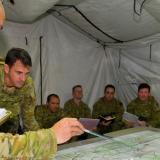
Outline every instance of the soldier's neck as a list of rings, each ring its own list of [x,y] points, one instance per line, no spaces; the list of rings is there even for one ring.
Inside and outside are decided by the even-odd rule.
[[[10,89],[8,90],[12,89],[11,90],[15,89],[15,88],[10,80],[10,77],[9,79],[8,75],[5,74],[4,77],[4,84],[5,88]]]
[[[81,99],[77,99],[75,98],[73,99],[76,104],[79,105],[80,105]]]
[[[147,103],[148,103],[149,99],[143,100],[143,101],[139,99],[140,103],[144,104]]]

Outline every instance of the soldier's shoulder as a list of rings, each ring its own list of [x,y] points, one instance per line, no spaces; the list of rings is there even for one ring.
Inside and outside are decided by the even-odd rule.
[[[88,104],[82,101],[80,102],[84,105],[82,106],[88,107]]]
[[[99,108],[99,107],[104,105],[104,98],[102,97],[100,98],[94,103],[93,108],[96,109],[94,108]]]
[[[63,112],[63,108],[59,107],[58,110],[58,112]]]
[[[28,76],[23,87],[19,89],[18,88],[19,93],[26,94],[30,94],[28,93],[32,94],[35,93],[34,90],[34,86],[32,78],[29,76]]]
[[[42,108],[42,109],[47,107],[45,106],[47,105],[43,104],[41,105],[36,105],[35,109],[36,107],[38,109]]]
[[[46,110],[47,106],[46,108],[46,105],[36,105],[35,108],[35,113],[37,114],[42,112],[43,114],[45,109]]]
[[[152,96],[149,98],[151,105],[155,110],[160,111],[160,106],[156,99],[154,99],[156,98]]]
[[[123,104],[119,99],[115,98],[114,97],[115,102],[119,105],[122,106]]]
[[[149,101],[152,103],[156,103],[154,102],[158,103],[155,98],[154,96],[150,96],[149,99]]]
[[[70,107],[73,103],[73,99],[71,99],[67,100],[64,104],[64,108],[65,110],[69,108],[67,107]]]
[[[95,102],[93,105],[93,107],[94,107],[100,104],[102,100],[102,97],[100,98],[96,101]]]
[[[136,97],[135,99],[131,100],[128,104],[128,106],[137,105],[138,103],[138,101]]]
[[[27,84],[33,84],[33,80],[31,76],[27,76],[26,83]]]
[[[104,101],[104,97],[100,97],[96,102],[95,104],[103,103]]]
[[[70,99],[66,101],[64,105],[67,105],[72,103],[73,99]]]
[[[4,65],[5,63],[5,59],[4,58],[0,56],[0,65]]]

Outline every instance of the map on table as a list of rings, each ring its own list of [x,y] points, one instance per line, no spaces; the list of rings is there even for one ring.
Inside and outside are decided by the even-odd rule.
[[[58,151],[57,156],[56,154],[55,160],[160,160],[160,132],[150,130],[146,130],[144,131],[138,132],[125,135],[114,138],[107,140],[101,140],[101,141],[85,145],[74,147],[69,148]]]

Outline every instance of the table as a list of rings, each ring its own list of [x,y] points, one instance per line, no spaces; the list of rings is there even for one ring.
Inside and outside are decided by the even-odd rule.
[[[99,138],[94,138],[83,141],[63,145],[58,147],[58,152],[56,155],[55,160],[109,160],[160,160],[160,129],[150,128],[146,128],[138,127],[140,128],[135,128],[127,129],[109,133],[106,135],[113,137],[106,140]]]

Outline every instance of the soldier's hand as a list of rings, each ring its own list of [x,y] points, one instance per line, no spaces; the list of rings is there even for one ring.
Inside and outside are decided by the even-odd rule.
[[[110,125],[112,121],[109,121],[113,118],[111,116],[107,116],[103,118],[107,119],[103,121],[102,119],[101,125],[105,126],[109,126]]]
[[[148,126],[146,125],[148,124],[144,121],[142,121],[138,120],[138,122],[139,126],[144,127]]]
[[[67,141],[72,137],[78,135],[82,135],[80,134],[84,133],[84,128],[80,122],[75,118],[64,118],[58,122],[51,128],[55,134],[57,139],[57,143],[60,144],[61,144]]]
[[[122,121],[126,124],[125,125],[126,128],[130,128],[134,127],[135,123],[135,122],[124,120]]]

